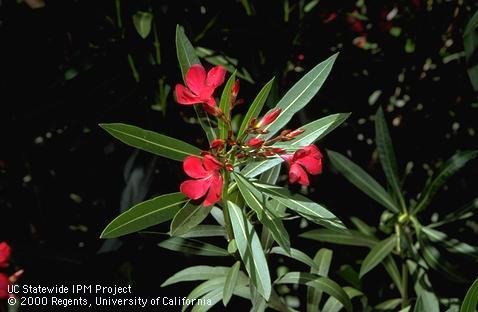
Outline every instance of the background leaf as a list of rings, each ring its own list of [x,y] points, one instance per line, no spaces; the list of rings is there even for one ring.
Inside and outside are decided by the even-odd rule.
[[[220,99],[219,106],[221,110],[228,119],[231,120],[230,110],[231,106],[231,91],[234,84],[236,80],[236,72],[234,72],[229,78],[224,88]],[[218,122],[219,130],[219,134],[221,139],[227,139],[228,135],[228,131],[227,124],[220,118]]]
[[[197,206],[189,202],[174,216],[174,218],[170,225],[170,234],[173,236],[178,236],[183,235],[202,222],[209,214],[213,206],[205,207],[201,205]]]
[[[475,312],[478,304],[478,279],[476,279],[472,285],[468,290],[466,294],[460,309],[460,312]]]
[[[143,12],[139,11],[133,15],[133,22],[136,30],[140,36],[144,39],[148,36],[151,30],[152,21],[153,19],[153,15],[149,12]]]
[[[394,235],[376,244],[367,255],[363,262],[361,266],[359,275],[362,277],[385,259],[392,251],[396,245],[397,241],[395,235]]]
[[[197,148],[185,142],[148,130],[145,130],[135,126],[118,123],[113,123],[109,124],[100,124],[101,127],[114,137],[126,144],[136,148],[141,149],[154,154],[174,160],[181,161],[188,156],[192,155],[199,156],[201,151]]]
[[[228,251],[224,249],[208,243],[203,242],[198,240],[179,237],[172,237],[158,244],[161,247],[173,251],[195,255],[200,256],[229,256]]]

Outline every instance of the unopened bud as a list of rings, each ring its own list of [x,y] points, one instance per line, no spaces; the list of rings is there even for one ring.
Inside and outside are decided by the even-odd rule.
[[[211,142],[210,147],[212,149],[220,150],[223,149],[225,141],[221,139],[215,139]]]
[[[252,138],[245,144],[250,147],[254,147],[256,148],[262,146],[264,142],[264,140],[259,138]]]
[[[236,157],[237,159],[241,159],[245,157],[246,155],[241,153],[239,154],[237,154]]]
[[[229,164],[226,164],[225,167],[226,170],[230,172],[232,172],[234,169],[233,165]]]
[[[257,128],[269,125],[270,124],[275,121],[281,112],[281,108],[275,108],[264,116],[259,122],[256,126]]]
[[[285,151],[283,148],[273,148],[273,149],[272,151],[277,154],[281,154],[286,152]]]
[[[290,134],[292,131],[293,130],[287,129],[285,130],[283,130],[280,135],[282,136],[286,136]]]
[[[292,138],[297,136],[303,133],[304,133],[305,130],[303,129],[297,129],[293,131],[288,134],[288,136]]]

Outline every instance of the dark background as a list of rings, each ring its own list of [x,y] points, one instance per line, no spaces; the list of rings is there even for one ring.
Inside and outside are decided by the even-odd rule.
[[[161,94],[158,85],[159,78],[172,88],[181,78],[175,52],[174,37],[176,24],[181,24],[194,44],[238,60],[239,66],[247,69],[255,83],[241,81],[240,96],[246,103],[236,111],[242,114],[264,83],[275,75],[277,83],[267,104],[271,106],[306,71],[337,51],[341,51],[332,72],[321,91],[293,122],[293,127],[331,113],[353,112],[348,121],[318,145],[347,154],[380,181],[384,181],[374,148],[373,116],[379,104],[385,108],[397,156],[402,174],[407,163],[414,165],[405,183],[408,199],[416,198],[428,176],[438,164],[460,150],[477,149],[478,101],[467,76],[462,37],[466,23],[478,6],[470,1],[321,1],[305,13],[304,7],[309,1],[288,1],[291,9],[288,17],[282,1],[121,1],[122,27],[118,27],[114,1],[46,1],[44,8],[32,9],[28,3],[2,1],[0,5],[0,239],[12,244],[14,265],[26,271],[23,280],[25,284],[86,283],[133,283],[136,294],[185,296],[192,283],[160,289],[159,285],[171,274],[189,265],[223,263],[217,259],[183,256],[157,247],[158,239],[131,235],[106,246],[98,236],[110,220],[134,203],[155,195],[176,191],[184,177],[180,163],[139,153],[108,136],[97,124],[104,122],[123,122],[158,131],[203,147],[205,142],[198,125],[186,122],[193,116],[192,110],[177,105],[169,92],[166,111],[151,109]],[[347,224],[350,216],[358,216],[370,224],[378,224],[381,209],[331,169],[326,159],[324,174],[313,179],[310,197],[327,206]],[[475,200],[478,166],[475,160],[448,183],[446,190],[440,193],[421,221],[426,224],[434,212],[442,215]],[[155,62],[151,34],[144,40],[137,34],[133,25],[132,14],[152,8],[161,46],[161,65]],[[448,233],[467,242],[476,242],[477,218],[449,229]],[[330,247],[334,249],[333,270],[350,261],[350,255],[365,255],[366,249]],[[437,291],[443,295],[461,297],[467,287],[443,282]],[[312,255],[323,245],[293,238],[293,245]],[[378,288],[376,283],[383,283],[383,272],[377,270],[365,279],[365,288]],[[477,273],[472,264],[456,260],[471,277]],[[288,227],[292,237],[303,231],[295,220]],[[140,81],[134,79],[127,55],[133,59]],[[168,231],[165,224],[158,227],[159,231]],[[251,5],[250,13],[246,9],[245,2]]]

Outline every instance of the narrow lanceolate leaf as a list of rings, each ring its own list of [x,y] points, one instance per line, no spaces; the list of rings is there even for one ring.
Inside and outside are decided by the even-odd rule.
[[[290,253],[287,253],[283,248],[279,247],[274,247],[269,253],[282,255],[288,257],[289,257],[305,264],[312,268],[316,269],[318,271],[319,267],[308,255],[301,251],[293,248],[290,249]]]
[[[189,202],[174,216],[173,220],[170,225],[170,236],[178,236],[183,235],[199,224],[207,217],[211,210],[213,206],[205,207],[201,205],[197,206]]]
[[[422,259],[419,267],[415,262],[407,261],[407,265],[412,276],[414,276],[415,283],[414,284],[414,289],[417,297],[421,298],[423,309],[420,311],[433,312],[440,312],[439,303],[438,297],[436,295],[432,285],[424,268],[423,260]]]
[[[390,310],[394,310],[401,304],[402,300],[401,298],[395,298],[393,299],[389,299],[375,306],[375,309],[378,310],[382,311],[383,310],[389,311]]]
[[[322,206],[299,194],[293,194],[286,188],[280,187],[273,185],[262,183],[254,183],[255,186],[259,188],[259,190],[278,201],[284,205],[312,222],[322,225],[328,228],[337,229],[341,230],[346,229],[342,222],[333,214],[328,210]]]
[[[259,161],[254,161],[249,163],[241,170],[241,174],[246,177],[250,177],[251,178],[256,176],[272,168],[277,165],[281,164],[284,160],[280,157],[272,157],[274,158],[269,158],[265,160]]]
[[[325,303],[322,310],[324,312],[339,312],[343,307],[343,306],[338,300],[333,297],[329,297]],[[346,285],[343,289],[351,300],[356,297],[358,297],[365,295],[360,291],[354,288],[347,286]],[[319,309],[315,310],[313,311],[319,311],[317,310]]]
[[[375,245],[367,255],[363,262],[361,266],[359,275],[362,277],[385,259],[393,250],[397,243],[396,236],[394,235],[382,241]]]
[[[133,21],[135,28],[138,33],[143,39],[147,37],[150,33],[153,16],[150,12],[142,12],[140,11],[133,15]]]
[[[192,65],[201,63],[191,43],[185,34],[183,27],[177,24],[176,31],[176,44],[177,56],[181,71],[183,79],[184,80],[187,72]],[[202,108],[197,105],[193,105],[195,111],[199,122],[206,134],[209,142],[217,138],[217,130],[214,125],[209,116]]]
[[[214,278],[206,281],[200,284],[193,289],[186,298],[191,303],[192,299],[196,299],[200,298],[209,293],[213,291],[222,290],[224,286],[225,281],[225,277],[224,276],[222,277]],[[186,311],[188,307],[194,306],[193,304],[189,305],[184,304],[181,310],[182,312]]]
[[[343,123],[350,115],[350,113],[337,113],[319,119],[300,127],[304,132],[290,141],[285,142],[276,144],[274,146],[282,147],[286,149],[289,147],[293,147],[297,148],[309,145],[321,139]]]
[[[251,223],[247,219],[240,208],[232,202],[228,201],[227,209],[229,209],[229,213],[238,250],[251,280],[251,281],[256,287],[259,293],[267,300],[269,299],[271,292],[271,283],[268,265],[261,245],[258,237]]]
[[[161,247],[173,251],[185,253],[194,255],[207,256],[229,256],[229,253],[224,249],[208,243],[203,242],[198,240],[179,237],[172,237],[158,244]]]
[[[290,252],[290,241],[288,233],[283,224],[280,218],[276,217],[267,207],[264,196],[261,193],[252,183],[238,173],[232,172],[241,193],[248,206],[252,208],[256,213],[260,221],[269,231],[274,239],[286,252]]]
[[[198,225],[191,229],[186,233],[179,236],[186,238],[203,237],[211,237],[220,236],[224,237],[226,236],[226,232],[223,226],[215,225],[211,225],[206,224],[202,225]]]
[[[333,254],[332,250],[324,248],[321,248],[316,254],[313,261],[316,265],[310,269],[311,273],[326,277],[328,276]],[[307,291],[307,312],[314,312],[319,310],[319,306],[322,296],[322,291],[314,288],[310,286]],[[333,297],[328,298],[333,300]],[[336,300],[337,304],[339,302]],[[343,306],[339,303],[341,307]]]
[[[223,303],[226,307],[228,303],[231,298],[236,285],[239,274],[240,266],[241,265],[240,261],[237,261],[230,269],[226,277],[224,285],[223,296]]]
[[[219,106],[226,118],[231,119],[230,113],[231,101],[231,91],[234,85],[236,78],[236,72],[234,72],[229,78],[224,88],[220,99]],[[222,119],[221,118],[218,123],[219,129],[219,134],[221,139],[227,139],[228,135],[228,127],[226,123]]]
[[[388,182],[396,198],[397,197],[402,208],[405,208],[405,203],[400,185],[400,181],[398,177],[397,161],[396,160],[395,154],[390,135],[382,108],[380,106],[375,116],[375,132],[377,148],[380,161]]]
[[[274,81],[273,77],[260,91],[252,103],[247,112],[242,122],[237,135],[238,138],[241,138],[248,126],[251,120],[259,115],[268,96]]]
[[[417,204],[413,210],[414,213],[420,212],[427,207],[438,190],[445,184],[447,180],[463,167],[468,162],[473,159],[478,155],[478,151],[466,151],[457,153],[444,163],[438,170],[433,179],[428,182],[424,190],[421,194]]]
[[[298,236],[319,241],[323,242],[327,242],[331,243],[344,245],[359,246],[372,247],[377,244],[378,240],[373,237],[367,236],[357,231],[349,230],[340,232],[327,229],[316,229],[301,234]]]
[[[466,278],[449,262],[441,255],[438,249],[431,245],[423,239],[420,238],[420,241],[423,258],[428,265],[433,269],[447,277],[449,279],[459,283],[463,283],[466,282]]]
[[[351,300],[345,292],[337,283],[330,279],[326,277],[320,277],[314,274],[302,272],[289,272],[277,280],[274,284],[301,284],[309,286],[322,291],[334,297],[344,306],[347,311],[353,311]]]
[[[159,196],[136,205],[123,213],[110,222],[101,234],[101,238],[113,238],[136,232],[172,219],[175,214],[180,210],[184,203],[188,201],[183,194],[178,192]]]
[[[260,177],[259,176],[259,181],[270,184],[276,184],[277,181],[280,175],[281,166],[275,166],[270,169],[262,173]]]
[[[472,312],[476,311],[478,303],[478,279],[476,279],[472,285],[468,290],[463,301],[462,305],[460,309],[460,312]]]
[[[304,108],[320,89],[325,81],[331,70],[334,62],[338,54],[334,54],[326,60],[316,66],[300,79],[283,97],[276,106],[276,108],[281,108],[281,113],[277,119],[272,123],[263,128],[270,132],[263,137],[267,138],[271,137],[288,123],[295,113]]]
[[[355,225],[359,232],[363,233],[365,235],[371,236],[375,236],[376,230],[376,228],[370,226],[364,222],[360,219],[356,217],[351,217],[350,219],[353,224]]]
[[[422,227],[421,229],[424,234],[432,241],[442,245],[449,251],[454,253],[458,253],[476,258],[478,258],[478,247],[469,245],[469,244],[450,238],[444,233],[433,229],[428,227]]]
[[[154,154],[175,160],[181,161],[188,156],[193,155],[199,155],[201,151],[194,146],[187,143],[161,134],[134,126],[120,123],[112,123],[110,124],[100,124],[101,127],[114,137],[126,144],[136,148],[141,149]]]
[[[388,255],[382,262],[382,264],[396,286],[401,295],[404,295],[404,291],[401,276],[397,266],[394,259],[392,255]]]
[[[182,270],[176,273],[165,281],[160,287],[163,287],[180,282],[202,280],[211,280],[209,279],[224,277],[227,273],[229,271],[229,267],[219,266],[214,267],[212,266],[207,266],[201,265],[199,266],[193,266]]]
[[[334,167],[350,182],[370,197],[388,209],[394,212],[399,212],[400,210],[396,204],[387,192],[380,184],[361,168],[346,157],[337,152],[328,150],[327,153]]]

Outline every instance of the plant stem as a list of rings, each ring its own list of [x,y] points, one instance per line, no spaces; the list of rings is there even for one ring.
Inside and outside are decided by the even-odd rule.
[[[116,12],[117,24],[118,28],[122,28],[121,8],[121,4],[120,0],[116,0],[115,3]]]
[[[409,272],[408,271],[408,267],[406,263],[406,259],[404,258],[402,265],[402,288],[403,286],[402,300],[401,305],[402,309],[406,308],[409,304],[408,295],[408,276]]]

